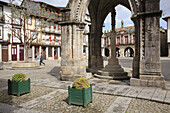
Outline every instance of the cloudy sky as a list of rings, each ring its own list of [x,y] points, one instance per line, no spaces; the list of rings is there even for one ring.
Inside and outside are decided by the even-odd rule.
[[[117,15],[116,16],[116,28],[119,28],[121,25],[121,20],[125,21],[124,22],[124,25],[127,26],[129,26],[134,25],[130,18],[131,16],[131,12],[126,8],[124,6],[118,5],[116,8]],[[161,1],[160,3],[160,7],[162,11],[163,9],[163,13],[162,17],[170,16],[170,0],[160,0]],[[58,6],[60,6],[65,7],[68,1],[69,0],[41,0],[41,1],[52,4]],[[111,28],[111,15],[109,14],[106,19],[104,23],[106,27],[105,26],[105,30],[110,30]],[[160,23],[162,27],[167,28],[167,24],[164,20],[160,19]]]
[[[131,13],[130,10],[129,10],[123,6],[119,5],[116,8],[116,28],[119,28],[121,25],[121,20],[125,21],[124,22],[124,26],[129,26],[134,25],[130,18],[131,17]],[[162,17],[165,17],[170,16],[170,0],[160,0],[160,9],[163,10],[163,14]],[[48,3],[55,6],[64,7],[67,5],[68,0],[37,0],[35,1],[40,1]],[[105,26],[105,30],[110,30],[111,28],[111,15],[109,14],[106,18],[105,22],[104,23],[106,27]],[[167,28],[167,24],[164,20],[160,19],[160,25],[165,28]]]

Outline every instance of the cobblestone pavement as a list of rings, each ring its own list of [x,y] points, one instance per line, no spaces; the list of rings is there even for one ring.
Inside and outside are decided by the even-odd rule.
[[[170,105],[166,104],[164,104],[160,103],[147,100],[137,99],[132,99],[130,104],[129,105],[128,110],[127,108],[127,113],[169,113],[170,111]]]
[[[67,87],[72,84],[72,82],[64,81],[59,80],[60,65],[59,61],[45,61],[46,66],[39,69],[21,70],[0,70],[0,113],[13,113],[11,112],[20,113],[45,113],[43,112],[50,113],[108,113],[125,113],[123,112],[130,113],[168,113],[170,110],[170,91],[157,88],[137,87],[133,87],[125,84],[129,84],[128,81],[116,81],[102,80],[94,78],[89,80],[93,87],[93,102],[91,103],[85,108],[81,106],[72,105],[68,105],[68,99]],[[12,75],[19,72],[26,73],[27,77],[31,78],[31,93],[26,94],[19,97],[11,95],[7,95],[7,79],[11,79]]]

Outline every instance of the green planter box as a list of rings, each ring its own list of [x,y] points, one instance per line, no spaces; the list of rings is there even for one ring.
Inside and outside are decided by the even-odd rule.
[[[80,89],[76,89],[69,86],[68,87],[68,96],[69,94],[68,98],[69,104],[82,105],[84,106],[82,107],[86,107],[88,103],[92,102],[92,86],[90,83],[90,86],[87,90],[86,88]]]
[[[8,80],[8,94],[17,94],[15,95],[20,96],[22,94],[30,92],[30,77],[28,80],[20,82],[16,82],[12,81],[9,79]]]

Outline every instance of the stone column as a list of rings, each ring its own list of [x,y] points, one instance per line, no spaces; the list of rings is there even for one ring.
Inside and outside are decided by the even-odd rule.
[[[0,62],[2,62],[2,44],[0,44]]]
[[[32,61],[35,61],[35,46],[32,46]]]
[[[11,44],[8,45],[8,50],[9,62],[12,61],[12,57],[11,50]]]
[[[168,57],[170,57],[170,43],[168,43]]]
[[[48,60],[48,47],[46,47],[46,60]]]
[[[108,61],[108,65],[106,65],[104,69],[102,69],[101,75],[104,76],[109,76],[113,78],[114,79],[126,79],[130,78],[128,77],[126,72],[124,72],[124,71],[119,64],[118,59],[116,57],[116,39],[115,24],[115,18],[116,14],[115,9],[111,12],[112,16],[111,14],[112,22],[112,26],[111,41],[111,57]]]
[[[17,61],[20,61],[20,47],[18,43],[17,46]]]
[[[102,31],[99,29],[94,32],[91,31],[91,26],[90,28],[90,32],[88,40],[89,55],[88,53],[89,57],[88,62],[88,71],[92,72],[93,73],[98,73],[98,70],[101,70],[103,67],[103,58],[101,54],[101,41]]]
[[[61,59],[61,55],[60,54],[61,48],[60,47],[56,48],[58,49],[58,59]]]
[[[84,23],[70,22],[63,22],[61,23],[62,33],[61,37],[62,35],[61,41],[62,39],[61,50],[62,50],[61,55],[61,79],[64,80],[68,81],[72,81],[78,77],[85,76],[86,74],[86,65],[85,61],[83,57],[83,30],[85,25]]]
[[[140,18],[138,17],[134,17],[136,18],[131,18],[133,21],[135,25],[135,57],[133,59],[133,65],[132,78],[139,78],[139,69],[140,55]]]
[[[95,48],[96,56],[97,60],[96,58],[97,62],[96,60],[97,67],[97,71],[102,69],[103,67],[103,59],[101,51],[101,41],[102,33],[102,29],[99,28],[96,32],[95,43]]]
[[[89,49],[88,51],[88,47],[86,47],[86,55],[88,60],[88,55],[89,57],[88,53]]]
[[[52,47],[52,60],[54,60],[54,47]]]
[[[141,79],[132,79],[131,81],[131,85],[147,86],[152,87],[156,87],[165,88],[165,83],[164,78],[161,73],[160,51],[160,27],[159,29],[160,23],[160,17],[162,13],[160,10],[159,3],[161,1],[157,0],[154,1],[150,0],[145,0],[143,3],[145,12],[141,13],[140,13],[136,16],[140,17],[140,53],[139,72],[140,76],[138,77]]]
[[[39,46],[39,56],[41,56],[42,48],[42,46]]]

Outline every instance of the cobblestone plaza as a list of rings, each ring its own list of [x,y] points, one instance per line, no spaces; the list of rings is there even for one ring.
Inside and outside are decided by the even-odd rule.
[[[82,113],[169,113],[170,109],[170,57],[161,58],[160,24],[160,20],[162,13],[160,9],[160,0],[68,0],[67,6],[58,11],[52,6],[42,4],[42,2],[34,2],[37,3],[41,3],[44,9],[40,8],[42,13],[47,11],[46,16],[50,16],[50,22],[44,25],[47,29],[40,39],[44,41],[40,43],[41,44],[48,42],[48,47],[32,47],[32,62],[29,62],[28,55],[31,42],[33,42],[34,37],[28,38],[28,42],[24,38],[26,37],[19,37],[19,39],[23,38],[27,45],[27,46],[23,52],[25,46],[21,46],[23,50],[19,49],[19,45],[11,45],[7,46],[9,44],[6,39],[6,46],[1,46],[4,51],[0,51],[0,53],[6,53],[1,59],[5,59],[0,65],[2,69],[0,72],[0,113]],[[130,17],[134,24],[134,51],[133,58],[117,58],[116,49],[116,25],[117,17],[116,6],[121,5],[129,9],[132,15]],[[101,49],[102,51],[101,42],[103,23],[109,13],[111,14],[110,51],[110,57],[107,59],[102,57]],[[86,60],[83,55],[83,38],[85,26],[85,16],[88,8],[90,18],[90,22],[88,36],[88,57]],[[70,87],[75,79],[80,77],[84,77],[90,81],[90,88],[81,90],[75,89]],[[32,0],[24,0],[21,5],[22,7],[29,6],[25,8],[35,7]],[[40,54],[46,55],[44,66],[41,66],[41,61],[43,60],[43,56],[41,56],[40,67],[37,55]],[[10,79],[18,72],[20,83],[14,78],[10,83]],[[9,55],[9,59],[13,58],[12,62],[8,62],[7,55],[10,51],[14,55]],[[72,98],[76,99],[74,103],[80,105],[84,104],[84,107],[71,104]],[[58,16],[61,20],[50,23],[52,19],[57,19]],[[35,18],[35,24],[39,25],[40,19]],[[84,98],[85,98],[91,102],[86,106]],[[27,86],[28,87],[26,91],[19,91]],[[21,88],[14,87],[20,84],[22,84]],[[62,32],[55,32],[56,28]],[[18,62],[21,57],[23,62]],[[44,31],[38,31],[41,35]],[[21,51],[21,55],[15,51]],[[48,18],[42,17],[44,21]],[[127,44],[127,37],[126,35],[125,41]],[[29,79],[24,78],[25,74]],[[31,79],[31,92],[30,89],[30,81]],[[19,76],[23,75],[22,80]],[[81,95],[82,100],[78,99]],[[11,34],[8,34],[10,40]],[[59,47],[61,43],[61,52]],[[23,55],[25,52],[25,60],[22,53]],[[89,83],[82,82],[86,85]],[[28,24],[32,24],[31,20]],[[29,34],[25,30],[24,33]],[[74,94],[70,89],[74,90]],[[38,15],[31,15],[36,17]],[[120,33],[124,32],[122,29]],[[61,54],[61,60],[59,57]],[[61,39],[59,38],[61,34]],[[10,95],[14,93],[15,95]],[[90,97],[85,96],[90,95]]]
[[[32,113],[84,113],[124,113],[122,112],[131,113],[169,113],[170,107],[170,90],[163,90],[159,88],[145,87],[141,87],[129,86],[129,81],[122,81],[106,80],[98,79],[93,77],[88,80],[92,83],[93,87],[93,102],[91,103],[85,108],[81,106],[71,105],[68,104],[68,94],[67,90],[68,86],[73,83],[69,81],[59,81],[60,61],[55,61],[45,61],[46,66],[39,69],[29,69],[25,70],[21,69],[9,70],[10,65],[4,65],[9,69],[1,70],[0,73],[0,113]],[[13,74],[21,72],[24,73],[28,76],[27,77],[31,78],[31,93],[26,94],[19,97],[16,96],[8,95],[7,90],[7,79],[11,79]],[[120,62],[123,66],[127,67],[124,62]]]

